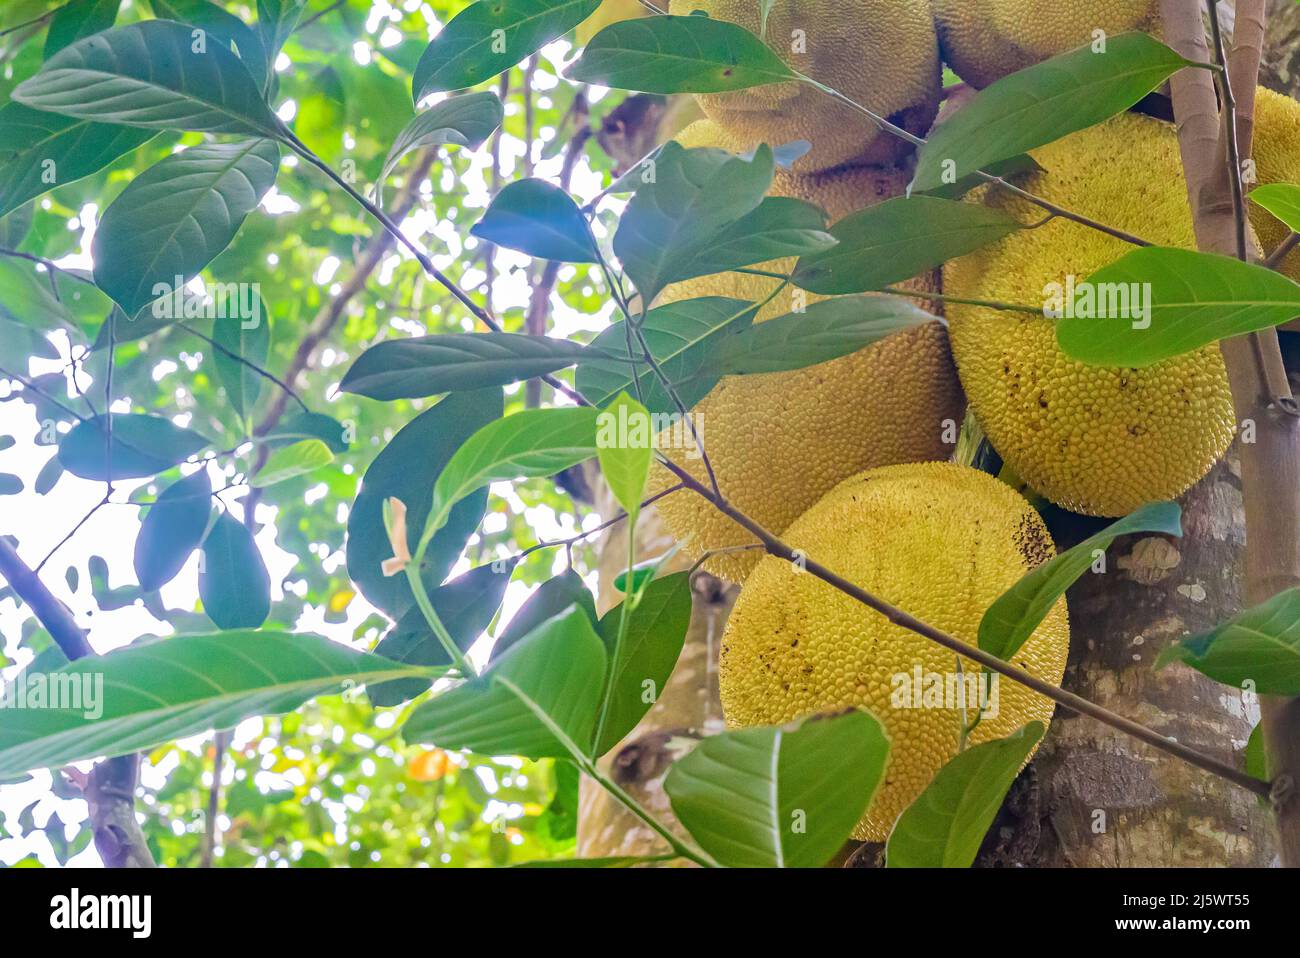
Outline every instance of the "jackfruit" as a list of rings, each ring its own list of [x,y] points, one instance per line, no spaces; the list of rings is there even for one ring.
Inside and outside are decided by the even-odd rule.
[[[613,24],[643,17],[650,15],[650,10],[638,0],[604,0],[595,12],[576,28],[575,35],[576,43],[580,46],[586,46],[595,35]]]
[[[951,303],[947,310],[954,357],[973,412],[996,450],[1028,485],[1056,504],[1087,515],[1122,516],[1149,502],[1176,497],[1204,476],[1229,445],[1234,431],[1234,415],[1225,365],[1217,345],[1140,369],[1088,366],[1068,359],[1057,346],[1054,319]],[[1024,184],[1028,191],[1071,210],[1165,246],[1195,248],[1176,132],[1170,125],[1140,115],[1126,114],[1037,150],[1033,156],[1044,169]],[[1057,218],[1037,228],[1022,230],[988,247],[947,264],[943,275],[946,295],[1037,307],[1050,302],[1049,283],[1064,286],[1071,275],[1080,283],[1133,248],[1090,227]],[[1003,192],[983,187],[970,198],[1004,210],[1028,224],[1043,220],[1042,210]]]
[[[1300,185],[1300,102],[1265,88],[1259,88],[1256,97],[1254,156],[1259,184],[1284,183]],[[1271,254],[1290,234],[1291,230],[1261,207],[1252,205],[1251,220],[1265,252]],[[1300,283],[1300,248],[1283,260],[1282,272]]]
[[[747,580],[724,631],[720,662],[720,691],[726,719],[733,728],[782,723],[804,716],[861,707],[882,722],[892,745],[885,776],[853,838],[883,842],[896,819],[958,751],[961,732],[989,705],[967,741],[972,745],[1006,736],[1030,721],[1051,722],[1051,700],[1001,676],[983,687],[988,698],[960,695],[961,683],[980,682],[981,667],[902,627],[788,562],[767,556]],[[1040,517],[1014,490],[985,473],[952,463],[928,463],[886,467],[863,473],[840,484],[786,530],[785,540],[818,563],[922,620],[974,646],[984,611],[1023,575],[1055,555],[1054,545]],[[1066,603],[1061,598],[1011,661],[1040,679],[1059,686],[1066,665],[1069,637]],[[937,700],[936,688],[953,695]]]
[[[906,0],[776,0],[768,16],[765,35],[768,45],[794,69],[841,92],[854,101],[919,136],[926,134],[937,112],[941,89],[941,71],[936,39],[927,4]],[[732,134],[777,146],[804,138],[812,143],[812,151],[795,164],[796,173],[821,170],[852,163],[893,164],[911,152],[913,147],[892,135],[879,131],[868,117],[807,84],[792,82],[761,86],[733,93],[698,96],[706,115]],[[754,0],[671,0],[670,13],[684,16],[698,10],[761,35],[760,4]]]
[[[949,443],[962,419],[963,403],[943,326],[937,321],[893,335],[854,354],[798,371],[724,378],[693,411],[720,488],[733,504],[771,531],[779,532],[839,482],[865,469],[888,464],[948,458],[954,448]],[[908,177],[901,170],[858,167],[808,177],[780,174],[771,192],[817,203],[834,219],[901,193]],[[698,496],[678,492],[656,505],[668,528],[692,555],[751,544],[753,537]],[[774,278],[727,272],[672,285],[660,298],[660,304],[707,296],[726,296],[759,303],[778,285]],[[741,582],[760,558],[756,552],[737,551],[711,557],[704,568],[729,581]],[[755,318],[758,323],[792,312],[799,300],[809,305],[823,298],[788,287]],[[707,122],[690,127],[678,140],[688,147],[737,143],[717,137],[716,127]],[[703,482],[708,478],[702,461],[662,444],[664,453]],[[652,472],[651,493],[664,490],[677,482],[669,471],[657,466]],[[768,271],[789,273],[795,261],[782,260],[757,267]],[[934,289],[932,278],[905,285]]]
[[[1153,30],[1158,23],[1159,0],[932,0],[940,47],[945,61],[962,80],[980,89],[1003,77],[1094,41],[1098,29],[1111,36],[1134,30]]]

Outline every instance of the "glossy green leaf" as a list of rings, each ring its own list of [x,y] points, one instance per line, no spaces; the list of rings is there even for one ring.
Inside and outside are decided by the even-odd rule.
[[[105,210],[93,243],[95,282],[131,316],[149,303],[176,290],[176,277],[187,283],[231,243],[245,219],[275,182],[279,161],[279,147],[269,140],[256,139],[225,143],[202,144],[167,157],[136,178]],[[159,305],[168,306],[173,302],[168,297]]]
[[[960,753],[941,768],[924,791],[900,816],[889,836],[886,849],[886,866],[893,868],[966,868],[972,864],[1008,790],[1045,730],[1041,722],[1031,722],[1008,737],[976,745]]]
[[[440,620],[458,648],[466,652],[485,632],[501,606],[517,561],[490,563],[471,570],[432,591],[429,597]],[[374,651],[387,659],[412,665],[433,666],[450,664],[449,656],[418,607],[413,607],[380,641]],[[368,687],[368,695],[373,705],[385,707],[399,705],[427,691],[430,685],[428,678],[393,681]]]
[[[203,42],[203,52],[194,50],[204,35],[195,36],[192,28],[167,20],[149,20],[112,29],[75,42],[49,60],[41,70],[14,89],[12,99],[32,108],[100,122],[152,128],[273,137],[278,138],[284,129],[263,99],[257,84],[240,58],[219,44]]]
[[[852,354],[900,331],[935,321],[934,315],[901,298],[882,295],[863,295],[822,300],[808,306],[803,313],[792,313],[754,325],[727,339],[713,369],[721,375],[764,374],[802,369]]]
[[[736,24],[700,16],[658,16],[615,23],[600,32],[589,42],[579,60],[566,70],[570,80],[647,93],[721,93],[795,79],[796,74],[770,49],[754,35]]]
[[[107,417],[101,415],[78,422],[60,441],[59,458],[64,468],[73,475],[98,481],[149,477],[184,461],[207,446],[210,440],[196,432],[176,425],[166,418],[144,414],[112,414],[110,448]]]
[[[398,162],[412,150],[451,144],[477,150],[501,124],[504,117],[504,109],[497,94],[489,92],[477,92],[449,98],[434,105],[411,120],[393,143],[387,155],[376,186],[376,194],[382,206],[383,185]]]
[[[1300,589],[1290,589],[1261,604],[1246,610],[1210,632],[1186,638],[1166,648],[1158,658],[1156,668],[1162,668],[1174,662],[1182,662],[1223,684],[1239,688],[1250,688],[1261,695],[1300,696]]]
[[[920,195],[891,199],[848,216],[831,228],[830,233],[838,243],[832,249],[801,258],[792,277],[794,284],[823,296],[875,291],[905,281],[954,259],[993,243],[1022,228],[1020,223],[1006,214],[980,205]]]
[[[781,727],[757,727],[728,732],[706,739],[674,764],[663,785],[676,815],[698,844],[723,866],[822,868],[849,838],[883,777],[890,746],[879,722],[868,713],[854,710],[831,718],[813,718]]]
[[[1028,173],[1042,172],[1043,168],[1028,154],[1019,154],[1008,159],[985,165],[984,173],[1012,181]],[[972,173],[956,182],[923,191],[912,189],[912,195],[925,195],[957,201],[985,183],[985,178],[978,173]]]
[[[400,499],[407,507],[408,532],[412,547],[429,514],[432,487],[454,452],[479,429],[502,415],[503,401],[500,389],[451,394],[399,431],[369,467],[348,518],[347,571],[365,598],[396,620],[413,606],[414,598],[405,575],[383,576],[382,562],[394,555],[383,522],[383,501],[391,496]],[[480,522],[487,497],[484,489],[455,506],[445,527],[435,537],[427,553],[421,579],[430,590],[441,584]]]
[[[258,27],[269,61],[273,62],[287,39],[294,31],[307,7],[307,0],[257,0],[257,11]]]
[[[402,733],[406,742],[435,745],[445,749],[465,749],[484,755],[518,755],[533,759],[571,757],[570,743],[583,753],[589,753],[606,661],[605,652],[585,612],[577,609],[547,621],[500,657],[481,676],[437,696],[419,706],[406,721]]]
[[[572,29],[596,11],[602,0],[480,0],[453,17],[427,47],[416,66],[413,77],[413,99],[417,104],[430,94],[467,88],[488,80],[514,66]]]
[[[1283,223],[1294,232],[1300,232],[1300,186],[1292,184],[1268,184],[1257,188],[1250,193],[1250,200],[1262,207]]]
[[[37,331],[45,332],[60,328],[73,329],[76,325],[75,319],[68,311],[64,304],[54,297],[46,275],[37,273],[30,262],[11,257],[0,257],[0,315]]]
[[[650,311],[641,327],[652,354],[666,376],[676,385],[679,396],[688,409],[704,398],[716,384],[721,375],[716,360],[728,350],[731,340],[740,336],[751,327],[759,307],[747,301],[717,297],[679,301]],[[580,392],[591,402],[601,407],[624,391],[636,396],[654,414],[671,414],[678,410],[643,357],[639,345],[634,340],[632,353],[627,350],[627,328],[619,322],[600,333],[591,345],[592,355],[578,366],[576,383]],[[636,386],[628,356],[637,358]]]
[[[1098,533],[1026,574],[1020,581],[996,600],[985,612],[979,626],[978,643],[980,648],[1004,660],[1010,660],[1039,626],[1056,603],[1065,593],[1119,537],[1139,533],[1163,534],[1178,537],[1182,535],[1180,506],[1174,502],[1159,502],[1142,507]]]
[[[224,511],[217,519],[202,546],[202,562],[199,580],[199,592],[205,614],[222,630],[256,629],[264,623],[270,612],[270,576],[252,535],[246,526]]]
[[[212,488],[206,469],[202,468],[165,489],[145,514],[134,546],[134,567],[139,585],[144,592],[155,591],[175,578],[191,555],[202,543],[212,511]]]
[[[472,235],[491,243],[541,259],[579,263],[597,263],[599,256],[587,221],[572,198],[563,190],[541,179],[524,179],[509,184],[495,197],[483,217],[471,230]]]
[[[493,662],[544,622],[575,606],[583,610],[595,625],[598,620],[594,600],[582,577],[571,568],[563,573],[547,580],[534,590],[499,634],[490,653]]]
[[[836,245],[836,238],[825,230],[826,214],[813,204],[791,197],[765,197],[752,212],[714,234],[672,278],[676,281],[753,266],[782,258],[824,253]]]
[[[0,727],[0,776],[6,777],[32,769],[58,766],[103,755],[127,754],[216,729],[227,729],[252,716],[284,714],[318,695],[338,692],[354,684],[420,674],[416,671],[311,634],[237,632],[173,637],[119,649],[101,657],[73,662],[53,674],[72,687],[93,688],[102,674],[102,694],[91,715],[102,706],[102,714],[90,719],[84,709],[11,709]]]
[[[49,23],[43,55],[47,59],[72,43],[113,26],[121,4],[121,0],[70,0],[56,10]]]
[[[213,349],[212,356],[218,379],[225,389],[227,400],[241,420],[250,414],[267,382],[254,366],[265,368],[269,354],[271,338],[269,311],[259,299],[256,313],[247,317],[236,315],[221,317],[214,322],[212,337],[217,346]]]
[[[195,26],[205,30],[237,48],[240,57],[259,86],[264,84],[270,67],[265,46],[259,34],[241,19],[209,0],[149,0],[157,17]]]
[[[425,532],[440,530],[456,503],[493,482],[549,476],[596,456],[596,410],[587,407],[529,410],[489,423],[472,436],[457,450],[439,476],[433,490],[433,502]]]
[[[598,630],[609,656],[610,667],[603,724],[600,728],[595,755],[605,755],[633,730],[662,694],[681,655],[692,612],[692,593],[689,574],[683,571],[655,580],[647,584],[632,612],[622,642],[617,641],[625,602],[617,606],[600,619]]]
[[[1168,47],[1144,33],[1128,33],[1106,39],[1104,53],[1087,45],[1006,77],[988,86],[938,127],[918,152],[918,166],[911,190],[921,192],[956,183],[972,173],[1101,122],[1130,108],[1189,62]]]
[[[630,523],[634,525],[639,512],[655,451],[653,422],[646,408],[623,392],[596,418],[597,457],[603,474],[614,497],[628,514]]]
[[[1137,249],[1089,277],[1079,290],[1071,313],[1058,320],[1057,341],[1068,357],[1091,365],[1143,367],[1197,350],[1217,341],[1284,324],[1300,315],[1300,284],[1265,267],[1220,255],[1180,249],[1155,247]]]
[[[254,488],[264,488],[312,473],[330,464],[334,459],[334,455],[326,444],[318,439],[307,439],[278,449],[271,454],[264,465],[255,473],[250,482]]]
[[[551,373],[574,364],[588,353],[582,345],[565,340],[523,334],[489,332],[485,333],[454,333],[387,341],[370,348],[359,357],[344,376],[340,386],[343,391],[382,401],[427,397],[455,391],[505,385]]]

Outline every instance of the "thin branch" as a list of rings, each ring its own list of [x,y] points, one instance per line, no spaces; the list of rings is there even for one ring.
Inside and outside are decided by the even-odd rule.
[[[235,352],[206,334],[183,322],[176,325],[210,345],[215,349],[230,358],[234,360],[275,385],[296,402],[303,412],[310,412],[310,409],[293,388],[268,370]]]

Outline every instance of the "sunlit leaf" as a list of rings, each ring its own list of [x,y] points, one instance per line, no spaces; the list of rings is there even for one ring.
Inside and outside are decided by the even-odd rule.
[[[202,561],[199,579],[199,593],[205,613],[220,629],[257,629],[267,619],[270,609],[270,576],[252,535],[246,526],[227,513],[221,513],[202,545]]]
[[[503,105],[495,93],[479,92],[449,98],[434,105],[411,120],[393,143],[387,155],[376,186],[376,194],[382,206],[384,183],[401,158],[416,149],[426,149],[447,144],[476,149],[482,145],[500,125],[504,117]]]
[[[1155,664],[1158,669],[1175,662],[1182,662],[1223,684],[1239,688],[1248,688],[1265,695],[1300,696],[1300,589],[1289,589],[1258,605],[1244,611],[1210,632],[1182,639],[1164,650]]]
[[[524,179],[509,184],[493,200],[483,217],[471,230],[472,235],[496,245],[526,253],[536,258],[563,262],[594,263],[599,261],[596,245],[587,222],[575,202],[566,192],[542,179]]]

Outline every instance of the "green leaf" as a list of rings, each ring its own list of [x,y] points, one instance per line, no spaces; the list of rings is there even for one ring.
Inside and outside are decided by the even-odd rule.
[[[1144,506],[1067,551],[1032,570],[994,602],[985,612],[979,625],[978,642],[980,648],[1004,660],[1010,660],[1039,626],[1055,604],[1118,537],[1139,533],[1156,533],[1182,537],[1181,510],[1176,502],[1160,502]]]
[[[215,729],[227,729],[252,716],[284,714],[318,695],[338,692],[354,684],[420,674],[416,671],[314,635],[238,631],[209,635],[179,636],[123,648],[98,658],[75,661],[51,675],[66,687],[94,688],[102,675],[101,715],[91,720],[79,709],[12,709],[0,725],[0,777],[97,757],[126,754]]]
[[[489,332],[485,333],[455,333],[383,342],[365,351],[345,374],[339,388],[343,391],[382,401],[427,397],[449,392],[504,385],[548,374],[572,365],[589,353],[582,345],[561,339],[523,334]]]
[[[0,495],[17,495],[23,491],[24,485],[20,477],[9,473],[0,473]]]
[[[369,467],[348,518],[347,571],[367,600],[396,620],[401,618],[413,605],[414,599],[406,576],[384,577],[381,566],[393,553],[383,521],[383,500],[393,496],[406,504],[408,529],[413,541],[429,515],[430,491],[452,455],[477,429],[501,416],[504,404],[500,389],[451,394],[412,421],[395,436]],[[421,579],[430,590],[437,587],[446,576],[481,520],[487,497],[485,490],[468,497],[456,508],[427,551]]]
[[[271,335],[268,319],[270,313],[263,302],[258,301],[255,315],[246,317],[234,315],[219,317],[214,324],[212,338],[219,348],[214,348],[212,356],[218,379],[225,389],[228,401],[241,420],[252,411],[262,391],[264,379],[253,366],[265,367],[269,355]]]
[[[75,42],[48,61],[41,70],[14,89],[12,99],[33,108],[94,121],[144,127],[279,138],[284,128],[264,100],[248,68],[233,53],[218,44],[206,44],[203,53],[193,50],[198,41],[190,28],[167,20],[149,20],[112,29]]]
[[[610,658],[609,678],[604,723],[594,752],[598,756],[606,754],[632,731],[662,694],[680,657],[691,618],[692,596],[689,573],[681,572],[650,582],[636,603],[621,644],[617,641],[625,601],[601,618],[598,629]]]
[[[625,393],[621,393],[596,419],[596,433],[597,456],[604,476],[615,498],[629,515],[629,523],[635,526],[654,454],[654,433],[651,417],[646,408]]]
[[[1079,290],[1073,307],[1057,324],[1057,341],[1071,359],[1092,365],[1143,367],[1196,350],[1211,343],[1286,323],[1300,315],[1300,285],[1265,267],[1220,255],[1180,249],[1156,247],[1137,249],[1091,276]]]
[[[34,484],[34,488],[38,495],[46,495],[52,490],[64,473],[64,466],[56,453],[41,470]]]
[[[115,22],[122,0],[70,0],[56,10],[50,21],[44,48],[44,58],[49,58],[72,43],[112,27]]]
[[[217,519],[202,546],[202,564],[199,579],[199,592],[205,614],[222,630],[256,629],[264,623],[270,613],[270,577],[253,537],[245,525],[224,511]]]
[[[488,242],[541,259],[577,263],[598,263],[599,255],[587,221],[572,198],[563,190],[543,180],[526,178],[509,184],[495,197],[483,217],[471,230],[471,234]]]
[[[279,161],[279,146],[261,138],[227,143],[202,144],[168,156],[134,179],[106,209],[93,241],[95,283],[119,303],[126,314],[133,315],[150,302],[177,290],[177,276],[187,283],[229,245],[249,214],[275,182]],[[160,306],[172,306],[171,299],[164,299]]]
[[[240,57],[248,68],[256,83],[261,86],[265,83],[270,68],[265,47],[257,32],[240,19],[209,0],[149,0],[157,18],[171,20],[202,28],[224,41],[237,47]]]
[[[265,464],[255,473],[250,482],[254,488],[264,488],[311,473],[333,462],[334,455],[326,444],[318,439],[308,439],[278,449],[269,456]]]
[[[392,144],[377,182],[376,193],[382,207],[382,186],[400,159],[412,150],[450,144],[477,150],[503,122],[504,110],[499,97],[493,92],[477,92],[449,98],[434,105],[410,121]]]
[[[1269,184],[1257,188],[1250,193],[1250,199],[1270,213],[1294,232],[1300,232],[1300,186],[1289,184]]]
[[[854,710],[832,718],[812,718],[780,727],[759,727],[727,732],[702,741],[692,752],[675,763],[663,784],[676,815],[699,845],[724,867],[823,867],[851,835],[883,777],[889,745],[879,722],[868,713]]]
[[[752,212],[719,231],[689,261],[683,261],[673,280],[678,281],[748,267],[782,258],[816,254],[829,250],[836,245],[836,238],[825,230],[826,214],[813,204],[790,197],[765,197]]]
[[[722,375],[764,374],[802,369],[852,354],[902,330],[936,321],[933,315],[900,298],[881,295],[863,295],[822,300],[807,307],[803,313],[792,313],[754,325],[727,339],[712,370]]]
[[[960,753],[939,770],[925,790],[900,816],[889,836],[886,849],[886,867],[965,868],[972,864],[1006,794],[1027,758],[1044,733],[1044,725],[1036,721],[1027,724],[1008,737],[976,745]]]
[[[572,29],[596,11],[602,0],[480,0],[457,14],[432,41],[421,56],[413,75],[413,99],[417,104],[430,94],[467,88],[488,80],[511,68]]]
[[[66,471],[82,478],[100,481],[150,477],[184,461],[207,446],[210,440],[196,432],[176,425],[166,418],[145,414],[115,414],[111,418],[112,443],[109,449],[107,417],[102,414],[79,422],[60,441],[59,458]]]
[[[754,35],[736,24],[700,16],[658,16],[615,23],[600,32],[589,42],[579,60],[565,71],[571,81],[648,93],[722,93],[796,79],[797,75],[770,49]]]
[[[718,235],[759,208],[776,170],[771,149],[763,144],[750,161],[718,150],[704,149],[686,150],[673,141],[666,143],[655,162],[655,178],[642,184],[627,206],[612,245],[626,272],[646,303],[651,303],[668,284],[694,274],[696,258],[707,255]]]
[[[569,742],[585,754],[589,754],[606,662],[605,652],[585,612],[577,609],[547,621],[500,657],[481,676],[421,704],[403,725],[403,737],[408,743],[430,744],[446,749],[465,749],[484,755],[517,755],[533,759],[570,757]]]
[[[1246,610],[1210,632],[1187,638],[1166,648],[1156,661],[1156,668],[1161,669],[1174,662],[1182,662],[1223,684],[1239,688],[1250,687],[1261,695],[1300,696],[1300,589],[1290,589],[1261,604]]]
[[[792,277],[794,284],[817,294],[830,295],[875,291],[909,279],[959,257],[993,243],[1022,228],[1021,223],[1001,212],[979,205],[920,195],[891,199],[842,219],[829,231],[838,243],[832,249],[801,258]]]
[[[205,467],[179,480],[162,492],[144,516],[134,547],[134,567],[139,585],[144,592],[156,591],[176,577],[193,551],[202,543],[212,510],[212,487]]]
[[[302,412],[285,419],[263,437],[267,445],[273,446],[279,444],[313,438],[321,439],[335,455],[349,451],[350,446],[350,430],[337,420],[324,414],[308,412]]]
[[[471,570],[430,592],[430,600],[441,621],[458,648],[466,652],[487,630],[502,603],[517,560],[504,563],[490,563]],[[418,607],[413,607],[384,637],[375,648],[375,653],[393,661],[412,665],[433,666],[450,664],[449,656]],[[399,705],[427,691],[431,683],[426,678],[395,681],[368,687],[368,695],[373,705],[384,707]]]
[[[75,319],[52,293],[47,277],[35,272],[31,264],[17,258],[0,257],[0,315],[17,323],[42,332],[60,328],[71,330],[76,328]]]
[[[274,62],[284,43],[296,28],[303,13],[307,6],[306,0],[257,0],[258,27],[269,62]]]
[[[1043,167],[1028,154],[1020,154],[1011,158],[986,165],[984,172],[1004,179],[1013,180],[1017,177],[1043,171]],[[985,183],[985,179],[978,173],[972,173],[956,182],[923,191],[912,189],[912,195],[926,195],[951,200],[958,200]]]
[[[575,606],[583,610],[594,624],[598,621],[594,600],[582,577],[571,568],[560,575],[543,582],[520,607],[508,624],[502,629],[493,646],[490,661],[494,661],[544,622]]]
[[[1107,39],[1105,52],[1099,54],[1087,45],[1006,77],[990,85],[938,127],[918,153],[918,166],[911,190],[921,192],[957,183],[972,173],[1101,122],[1130,108],[1189,62],[1163,44],[1144,33],[1129,33]]]
[[[1267,782],[1272,780],[1262,723],[1256,723],[1248,739],[1244,754],[1245,768],[1246,772],[1259,780]]]
[[[456,452],[438,477],[433,490],[433,502],[425,532],[440,530],[456,503],[493,482],[549,476],[596,456],[596,410],[588,407],[529,410],[489,423],[468,439]]]
[[[741,336],[753,325],[758,305],[737,299],[711,297],[677,302],[650,310],[641,327],[650,350],[665,375],[676,385],[680,397],[688,410],[705,397],[721,377],[715,359],[726,352],[732,339]],[[600,333],[591,345],[592,358],[584,359],[577,369],[577,389],[591,402],[601,407],[624,391],[636,395],[629,355],[636,359],[640,401],[654,414],[674,414],[677,408],[651,368],[643,361],[639,345],[634,340],[632,353],[627,350],[627,329],[620,321]]]

